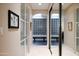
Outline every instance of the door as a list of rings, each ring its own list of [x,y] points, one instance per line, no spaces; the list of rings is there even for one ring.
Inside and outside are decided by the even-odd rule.
[[[51,26],[50,28],[51,23],[50,25],[51,18],[52,6],[51,7],[49,11],[49,38],[48,36],[49,40],[49,50],[52,55],[51,44]]]
[[[21,26],[20,29],[21,33],[20,31],[21,37],[20,35],[21,39],[20,41],[22,42],[20,43],[24,51],[24,55],[26,56],[29,52],[30,48],[30,41],[32,41],[28,39],[31,39],[31,25],[32,25],[30,21],[31,21],[30,17],[31,19],[30,15],[30,11],[29,6],[30,5],[23,3],[21,5],[21,18],[20,22]]]
[[[61,20],[62,8],[62,4],[60,3],[53,3],[51,6],[50,10],[49,11],[49,22],[48,20],[49,24],[48,22],[49,27],[48,36],[49,34],[48,40],[49,44],[48,45],[50,53],[53,54],[54,52],[53,48],[54,50],[54,48],[51,46],[56,46],[57,48],[55,48],[55,50],[59,49],[58,50],[57,52],[56,50],[56,55],[57,53],[60,57],[62,54],[62,43],[61,30]],[[55,45],[53,44],[56,43]],[[58,45],[56,45],[56,44],[57,44]]]

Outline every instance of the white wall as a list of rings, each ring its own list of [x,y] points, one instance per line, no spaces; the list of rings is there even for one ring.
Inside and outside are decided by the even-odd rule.
[[[25,51],[23,47],[21,47],[20,42],[20,28],[18,29],[8,29],[8,10],[10,10],[14,12],[20,16],[20,4],[0,4],[0,27],[4,28],[3,29],[3,34],[1,35],[0,33],[0,55],[25,55]]]
[[[76,33],[75,26],[76,14],[76,9],[79,8],[79,4],[73,4],[68,8],[66,9],[64,14],[65,14],[64,27],[64,44],[74,49],[75,49],[76,40],[75,39],[75,31]],[[68,22],[72,22],[73,23],[72,26],[72,31],[68,31]]]

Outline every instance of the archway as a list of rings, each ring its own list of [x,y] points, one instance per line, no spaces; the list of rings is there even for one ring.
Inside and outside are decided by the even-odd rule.
[[[40,46],[44,45],[47,45],[47,18],[46,14],[38,13],[36,15],[35,13],[32,17],[33,26],[32,27],[33,31],[32,29],[33,41],[32,40],[33,44],[34,45],[42,45]]]

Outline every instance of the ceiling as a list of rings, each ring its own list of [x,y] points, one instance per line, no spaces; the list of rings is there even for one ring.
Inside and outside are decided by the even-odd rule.
[[[39,3],[32,3],[30,4],[33,10],[48,10],[48,8],[50,4],[51,3],[42,3],[40,6]],[[63,3],[62,6],[63,11],[64,10],[72,4],[70,3]],[[55,3],[53,6],[54,11],[55,10],[59,10],[59,6],[58,3]]]
[[[63,5],[62,3],[62,8],[65,10],[67,8],[72,4],[70,3],[64,3]]]
[[[62,6],[63,11],[64,10],[70,6],[72,4],[70,3],[63,3]],[[59,10],[59,4],[57,3],[53,5],[53,10]]]
[[[32,3],[30,4],[33,10],[48,10],[49,4],[50,3],[42,3],[40,6],[39,3]]]

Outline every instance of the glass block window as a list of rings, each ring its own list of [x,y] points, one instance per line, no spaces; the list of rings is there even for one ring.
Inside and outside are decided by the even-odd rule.
[[[79,38],[76,38],[76,45],[77,47],[76,48],[78,52],[79,50]]]
[[[25,4],[23,2],[21,5],[21,17],[24,21],[25,19]]]
[[[24,26],[25,28],[24,22],[21,21],[21,30],[22,28],[21,33],[21,40],[24,39]]]
[[[79,23],[77,23],[76,26],[76,37],[79,37]]]
[[[41,19],[43,18],[39,19],[33,19],[33,35],[46,35],[47,31],[47,19]]]
[[[55,18],[50,20],[51,26],[50,24],[51,28],[51,35],[59,35],[59,25],[60,27],[59,23],[60,25],[59,20],[58,18]]]
[[[79,7],[76,12],[77,13],[76,17],[77,15],[75,24],[76,26],[76,49],[79,53]]]
[[[21,13],[20,26],[20,43],[22,47],[25,47],[26,46],[27,36],[27,31],[26,33],[27,27],[27,22],[26,24],[27,20],[25,19],[28,19],[24,16],[26,16],[26,6],[25,5],[27,4],[22,3],[21,5],[21,9],[20,13]]]

